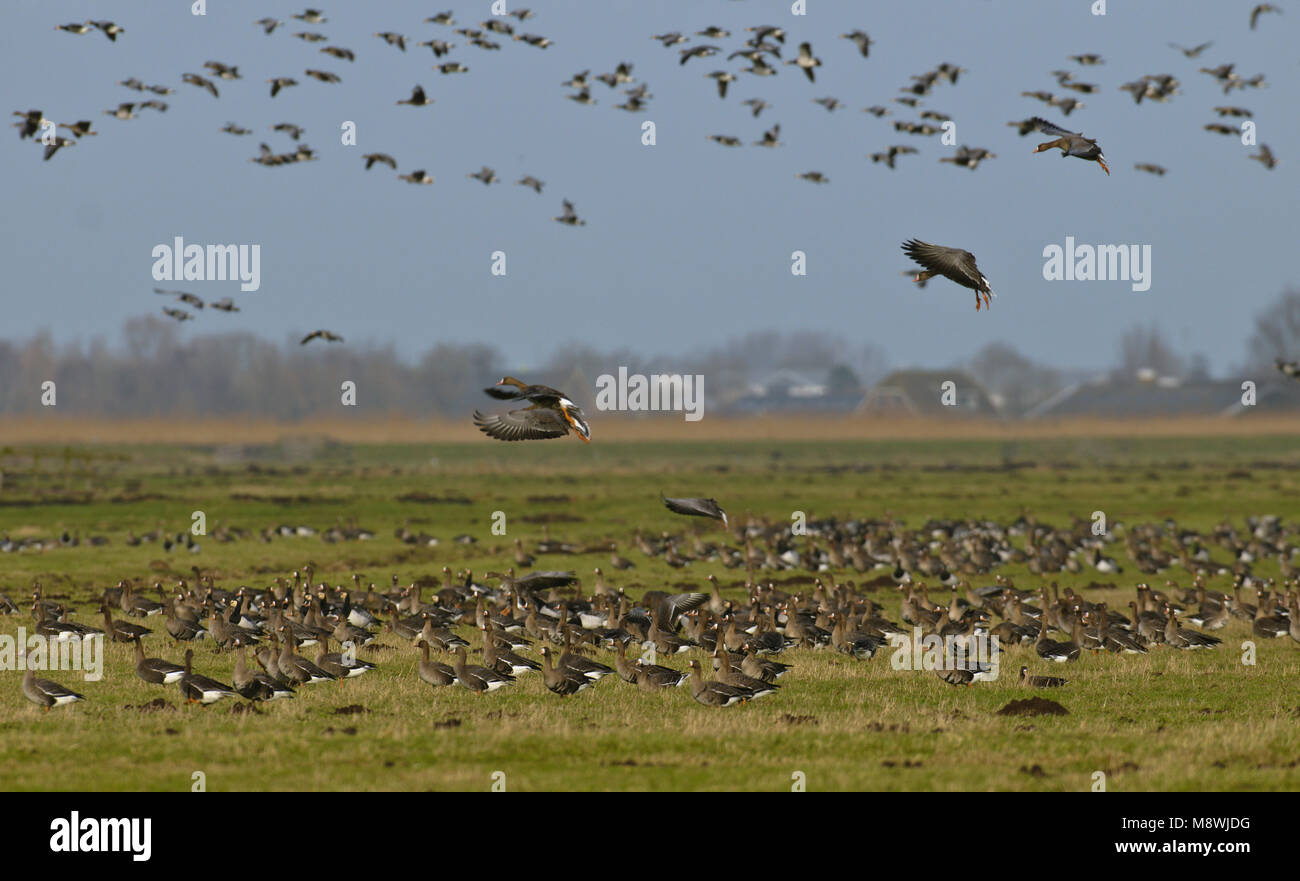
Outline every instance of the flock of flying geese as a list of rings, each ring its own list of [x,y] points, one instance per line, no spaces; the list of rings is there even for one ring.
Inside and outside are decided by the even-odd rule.
[[[155,580],[156,600],[124,581],[92,598],[104,627],[76,622],[71,608],[46,596],[36,582],[30,606],[37,633],[55,641],[102,639],[134,645],[135,674],[149,685],[176,685],[185,701],[205,705],[227,698],[267,701],[292,698],[310,686],[364,676],[377,666],[356,656],[409,645],[417,677],[435,689],[456,685],[481,695],[514,685],[535,672],[553,694],[572,696],[613,675],[647,693],[683,686],[697,702],[710,707],[736,706],[777,692],[794,665],[776,659],[789,649],[821,649],[859,662],[894,652],[895,638],[937,637],[967,650],[934,672],[947,684],[968,685],[996,678],[997,670],[971,644],[996,637],[1001,651],[1035,664],[1076,662],[1084,655],[1140,655],[1159,650],[1214,650],[1222,641],[1210,633],[1235,626],[1257,638],[1300,640],[1300,528],[1272,515],[1247,518],[1244,530],[1226,521],[1202,533],[1168,521],[1125,526],[1122,542],[1129,564],[1148,578],[1165,577],[1163,591],[1140,581],[1125,613],[1050,581],[1055,574],[1092,571],[1111,580],[1126,568],[1104,552],[1116,539],[1092,534],[1089,520],[1062,529],[1024,516],[1008,524],[985,520],[932,520],[913,530],[894,520],[810,520],[806,535],[793,535],[788,522],[730,518],[713,498],[664,498],[671,512],[718,521],[724,537],[709,541],[701,530],[650,538],[637,528],[631,541],[643,556],[672,566],[743,569],[743,599],[727,600],[715,575],[706,575],[707,589],[673,594],[653,589],[634,602],[597,567],[589,594],[571,569],[492,572],[477,581],[471,571],[421,577],[402,587],[396,574],[386,591],[353,573],[350,586],[317,581],[309,565],[264,587],[221,588],[200,571],[168,591]],[[175,645],[204,641],[236,655],[230,684],[195,672],[191,647],[181,664],[144,652],[157,620]],[[619,554],[617,543],[583,547],[548,535],[529,553],[516,538],[513,564],[530,569],[541,556],[607,553],[611,569],[626,573],[638,564]],[[87,698],[25,666],[22,693],[47,710]],[[1066,678],[1034,674],[1022,663],[1018,682],[1024,687],[1063,687]],[[1022,564],[1043,586],[1024,590],[996,568]],[[801,573],[782,582],[802,586],[792,593],[761,577],[763,571]],[[897,620],[890,619],[878,598],[880,590],[898,595]],[[1282,584],[1253,571],[1264,560],[1277,560]],[[17,614],[19,606],[0,594],[0,614]],[[1185,590],[1172,578],[1178,568],[1192,576]],[[1222,593],[1207,586],[1220,577],[1232,585]],[[680,654],[688,657],[685,669],[670,665]]]
[[[749,62],[738,71],[716,70],[704,75],[713,81],[722,100],[743,75],[761,78],[777,75],[782,66],[793,67],[814,84],[823,62],[809,42],[802,42],[793,57],[783,58],[787,34],[783,27],[764,25],[745,28],[747,36],[725,59]],[[968,251],[911,241],[903,249],[925,268],[913,277],[920,284],[939,274],[975,291],[977,312],[993,292]],[[554,44],[550,38],[516,31],[516,26],[535,17],[527,8],[480,22],[477,27],[458,27],[451,11],[425,18],[425,23],[452,30],[480,51],[499,51],[504,37],[544,50]],[[624,84],[625,101],[614,107],[629,112],[643,111],[653,97],[644,82],[636,84],[631,62],[621,62],[611,72],[592,75],[591,69],[580,71],[561,85],[574,91],[565,97],[583,106],[599,103],[591,94],[595,83],[613,90]],[[1108,176],[1111,172],[1098,141],[1037,116],[1009,123],[1022,137],[1036,130],[1052,138],[1036,146],[1034,152],[1060,149],[1061,155],[1095,162]],[[719,43],[732,36],[725,28],[710,26],[693,34],[706,42],[691,44],[692,38],[676,31],[652,35],[664,48],[679,47],[679,66],[724,53]],[[916,110],[939,82],[957,83],[964,68],[946,62],[912,78],[893,102]],[[311,147],[298,143],[304,128],[285,121],[272,127],[293,139],[293,150],[277,153],[264,142],[253,163],[275,166],[318,159]],[[1167,102],[1181,90],[1179,81],[1173,74],[1153,74],[1119,86],[1138,102]],[[218,82],[243,79],[237,66],[211,60],[203,64],[209,76],[186,72],[181,79],[219,98]],[[1222,86],[1224,93],[1264,86],[1264,74],[1242,77],[1231,63],[1199,68]],[[373,35],[404,54],[408,41],[431,51],[437,60],[448,56],[457,45],[436,35],[427,41],[411,40],[401,32],[385,31]],[[895,131],[924,136],[939,134],[949,115],[924,108],[918,121],[894,120]],[[964,145],[938,161],[973,170],[996,155],[988,149]],[[76,140],[59,136],[44,141],[45,159],[93,132],[89,120],[62,125]],[[70,34],[86,34],[97,29],[113,41],[126,30],[111,21],[90,21],[57,26]],[[1066,117],[1084,105],[1076,98],[1039,90],[1021,93],[1060,110]],[[35,137],[49,124],[40,110],[17,111],[21,138]],[[1071,69],[1052,72],[1061,88],[1077,94],[1096,94],[1102,86],[1077,80]],[[916,147],[897,143],[867,156],[893,170],[898,157],[918,153]],[[151,100],[121,104],[106,114],[129,120],[141,109],[167,110],[166,102]],[[864,60],[874,42],[864,30],[857,29],[841,35]],[[419,83],[395,104],[423,108],[435,102]],[[381,164],[396,172],[399,164],[391,154],[375,152],[362,155],[365,170]],[[174,90],[131,78],[118,84],[138,91],[167,96]],[[554,221],[570,226],[586,225],[567,198]],[[338,61],[355,62],[357,52],[331,43],[317,50]],[[1252,8],[1248,25],[1255,30],[1262,15],[1282,13],[1282,9],[1265,2]],[[329,22],[321,10],[308,8],[292,18],[310,26]],[[411,184],[433,184],[435,178],[421,167],[397,176]],[[781,146],[779,124],[774,124],[754,144],[771,149]],[[443,75],[468,73],[468,64],[447,59],[433,67]],[[328,84],[342,81],[337,73],[308,67],[303,76]],[[292,76],[269,78],[271,98],[299,83]],[[1250,118],[1253,112],[1239,106],[1215,106],[1219,118]],[[1096,52],[1067,56],[1077,65],[1090,68],[1106,63]],[[466,176],[488,185],[501,182],[494,169],[486,166]],[[1250,157],[1272,170],[1278,161],[1265,143]],[[307,44],[329,43],[327,35],[310,29],[291,34]],[[1197,59],[1213,41],[1191,47],[1169,44],[1188,59]],[[740,136],[710,133],[707,138],[729,148],[743,145]],[[756,96],[742,102],[756,118],[771,105]],[[540,194],[545,182],[528,173],[515,182]],[[818,184],[830,183],[827,174],[813,170],[797,173],[798,178]],[[845,106],[837,98],[827,96],[811,99],[831,113]],[[280,20],[264,18],[254,23],[269,36],[284,24]],[[1167,172],[1161,165],[1139,161],[1134,169],[1160,176]],[[1237,129],[1218,121],[1204,128],[1218,134],[1237,134]],[[339,335],[319,330],[303,340],[343,341]],[[250,135],[250,130],[231,122],[220,130],[235,135]],[[192,317],[182,309],[164,309],[167,315],[183,322]],[[892,113],[886,106],[874,105],[864,111],[880,118]]]

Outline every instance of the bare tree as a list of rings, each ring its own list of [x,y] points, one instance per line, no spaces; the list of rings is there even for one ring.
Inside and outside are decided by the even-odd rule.
[[[1274,359],[1293,360],[1300,357],[1300,289],[1290,288],[1285,291],[1268,307],[1256,316],[1254,332],[1248,340],[1247,347],[1246,367],[1251,370],[1273,370]]]
[[[966,369],[980,382],[988,392],[1001,398],[1003,411],[1016,416],[1052,396],[1062,388],[1063,383],[1059,372],[1039,364],[1022,354],[1008,343],[994,342],[985,346],[970,359]]]
[[[1158,328],[1153,325],[1147,327],[1133,326],[1122,334],[1119,345],[1119,367],[1130,377],[1140,369],[1150,369],[1162,376],[1184,376],[1187,372],[1187,361],[1167,344]]]

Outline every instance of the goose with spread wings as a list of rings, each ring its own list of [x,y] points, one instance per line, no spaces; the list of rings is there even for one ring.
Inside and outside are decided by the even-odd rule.
[[[915,275],[914,281],[922,285],[933,276],[941,275],[976,292],[976,311],[981,309],[981,296],[985,305],[991,305],[990,297],[995,296],[986,277],[980,272],[974,255],[967,250],[936,245],[913,239],[901,245],[904,252],[925,269]]]
[[[661,496],[664,505],[674,513],[691,516],[700,516],[720,520],[725,528],[728,528],[728,521],[726,513],[713,498],[671,498]]]
[[[1034,117],[1031,121],[1038,130],[1046,134],[1055,136],[1054,140],[1039,144],[1035,149],[1035,153],[1059,147],[1062,153],[1063,158],[1071,156],[1096,162],[1108,176],[1110,173],[1103,154],[1095,139],[1086,138],[1080,133],[1071,132],[1039,117]]]
[[[572,431],[586,443],[590,443],[590,429],[583,411],[563,393],[548,386],[527,384],[513,377],[505,376],[493,387],[485,389],[486,394],[499,400],[527,400],[530,406],[500,414],[484,414],[476,410],[473,416],[474,425],[490,437],[504,441],[517,441],[563,437]]]

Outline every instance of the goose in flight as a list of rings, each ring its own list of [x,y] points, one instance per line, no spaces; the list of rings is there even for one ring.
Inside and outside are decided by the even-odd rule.
[[[1190,48],[1187,48],[1174,43],[1168,43],[1169,46],[1178,50],[1188,58],[1193,59],[1197,57],[1206,49],[1213,45],[1213,41],[1209,41]]]
[[[111,21],[94,21],[88,22],[104,33],[110,41],[115,42],[118,35],[126,32],[123,28]]]
[[[1250,28],[1254,30],[1261,15],[1267,13],[1274,13],[1281,14],[1282,10],[1270,3],[1261,3],[1253,8],[1250,15]]]
[[[935,245],[913,239],[902,244],[902,250],[913,260],[925,269],[915,275],[914,281],[921,283],[936,275],[941,275],[976,292],[976,311],[981,309],[981,296],[985,305],[991,306],[990,297],[994,295],[988,281],[978,268],[975,256],[969,252],[961,249]]]
[[[182,75],[182,80],[185,82],[207,90],[212,94],[214,98],[219,97],[219,92],[214,83],[204,77],[191,73],[186,73]]]
[[[875,42],[862,30],[855,30],[848,33],[840,35],[842,39],[847,39],[853,42],[857,47],[861,55],[865,58],[869,56],[869,48],[871,44]]]
[[[412,106],[425,106],[434,103],[433,99],[428,98],[421,85],[417,84],[413,89],[410,97],[406,99],[402,99],[395,102],[398,105],[404,104]]]
[[[277,77],[267,81],[271,86],[270,95],[273,99],[281,89],[299,85],[297,81],[288,77]]]
[[[300,341],[300,345],[305,345],[313,340],[318,338],[328,342],[344,342],[342,337],[328,330],[318,329],[308,334]]]
[[[397,170],[397,164],[394,158],[387,154],[383,153],[370,153],[363,156],[365,163],[365,169],[368,170],[376,163],[380,163],[388,165],[393,170]]]
[[[1053,140],[1039,144],[1035,149],[1035,153],[1059,147],[1062,152],[1063,158],[1071,156],[1096,162],[1108,176],[1110,173],[1103,154],[1095,139],[1086,138],[1081,134],[1068,131],[1036,116],[1033,121],[1038,130],[1057,137]]]
[[[430,185],[434,183],[434,177],[427,174],[424,169],[417,169],[409,174],[403,175],[398,175],[399,178],[413,184],[428,184]]]
[[[787,61],[786,64],[798,66],[805,74],[808,78],[810,82],[815,82],[815,78],[814,69],[822,64],[821,60],[813,55],[811,45],[808,41],[800,44],[799,51],[797,58]]]
[[[586,222],[577,216],[573,204],[566,198],[563,202],[563,212],[561,216],[551,218],[557,222],[572,226],[585,226]]]
[[[1259,153],[1251,154],[1248,158],[1261,162],[1267,169],[1271,170],[1277,165],[1278,161],[1270,149],[1266,144],[1261,144]]]
[[[486,415],[476,410],[473,415],[474,424],[489,437],[504,441],[515,441],[558,438],[567,435],[571,430],[586,443],[590,443],[590,429],[583,411],[562,392],[548,386],[527,384],[511,376],[505,376],[492,387],[484,390],[489,396],[499,400],[530,401],[529,407],[510,411],[502,415]]]
[[[708,57],[716,54],[721,51],[719,47],[708,45],[702,45],[680,50],[681,58],[679,64],[684,66],[691,58],[698,57]]]
[[[713,498],[670,498],[661,495],[661,500],[668,509],[675,513],[688,516],[699,516],[719,520],[723,524],[724,528],[728,528],[728,519],[726,513]]]

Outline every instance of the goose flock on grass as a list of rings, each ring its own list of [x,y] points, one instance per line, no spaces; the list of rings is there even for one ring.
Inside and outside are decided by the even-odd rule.
[[[329,584],[308,566],[264,584],[222,587],[196,567],[195,577],[140,593],[129,579],[90,597],[104,627],[78,622],[73,607],[51,599],[36,582],[28,605],[36,634],[57,642],[97,639],[133,646],[135,674],[148,686],[175,686],[186,702],[204,705],[235,697],[260,703],[306,696],[317,684],[346,682],[384,666],[400,670],[396,688],[424,682],[436,692],[454,685],[483,696],[506,688],[543,689],[564,698],[605,688],[602,679],[620,679],[646,693],[679,688],[704,706],[726,708],[783,692],[798,695],[800,650],[844,656],[835,675],[853,677],[855,664],[893,655],[899,640],[938,638],[964,650],[935,672],[945,683],[968,686],[993,680],[1005,654],[1021,671],[1009,684],[1040,688],[1068,686],[1068,678],[1030,670],[1078,662],[1085,653],[1114,657],[1108,664],[1151,652],[1213,650],[1226,638],[1300,641],[1300,526],[1275,516],[1249,517],[1243,528],[1225,521],[1204,533],[1167,521],[1118,526],[1123,539],[1092,535],[1089,521],[1061,528],[1024,516],[1008,524],[984,520],[932,520],[912,530],[895,520],[816,520],[796,536],[788,523],[729,517],[713,498],[664,498],[664,507],[675,514],[713,519],[723,532],[715,537],[702,528],[650,537],[638,528],[628,542],[645,560],[706,574],[690,591],[647,590],[635,601],[598,566],[586,587],[573,569],[529,569],[544,557],[608,554],[609,566],[632,584],[638,563],[619,554],[617,542],[584,545],[546,537],[529,550],[518,540],[503,572],[422,575],[403,583],[395,573],[385,589],[354,572],[348,584]],[[22,694],[47,710],[92,698],[26,669]],[[161,647],[204,644],[235,657],[230,684],[194,671],[194,650]],[[1132,600],[1115,606],[1086,598],[1083,591],[1112,590],[1131,569],[1139,573]],[[1039,585],[1025,588],[997,569],[1020,564]],[[1001,650],[996,668],[972,646],[995,638]],[[1092,582],[1078,590],[1058,587],[1058,577],[1092,573]],[[1276,562],[1281,580],[1257,574],[1258,563]],[[0,593],[0,613],[20,614],[19,604]],[[1114,544],[1124,547],[1125,564],[1107,554]],[[714,571],[743,570],[723,584]]]

